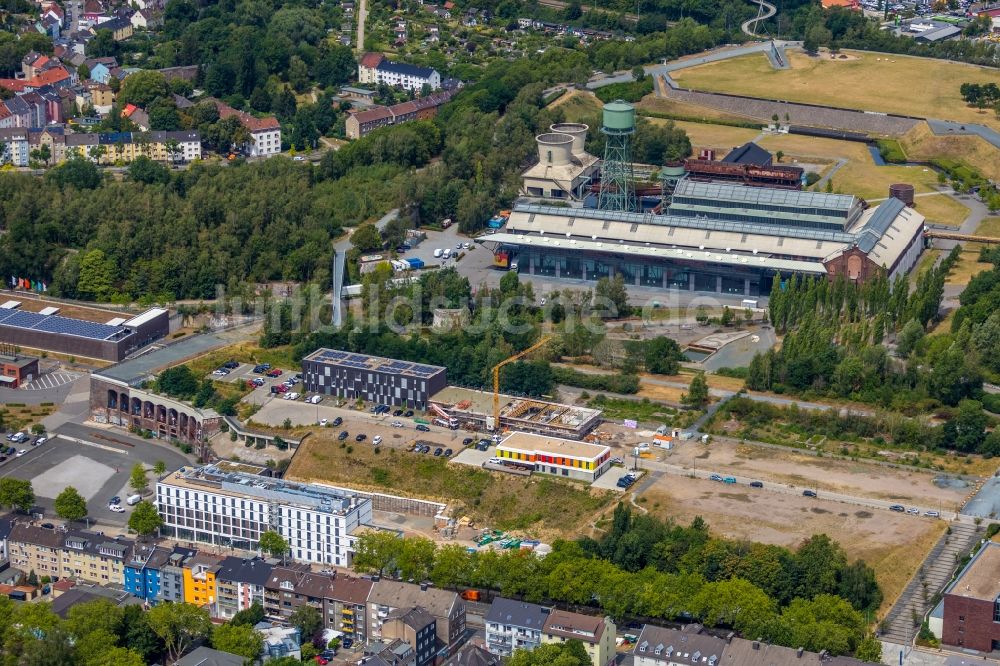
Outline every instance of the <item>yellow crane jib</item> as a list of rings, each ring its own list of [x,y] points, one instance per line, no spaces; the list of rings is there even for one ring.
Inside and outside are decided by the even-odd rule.
[[[502,367],[518,360],[544,346],[554,336],[546,335],[534,344],[522,351],[502,361],[493,367],[492,371],[493,377],[493,416],[492,423],[487,423],[487,430],[493,430],[499,429],[500,406],[499,401],[499,372]]]

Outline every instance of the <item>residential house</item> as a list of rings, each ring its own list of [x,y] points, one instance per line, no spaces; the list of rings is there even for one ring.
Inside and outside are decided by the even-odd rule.
[[[50,158],[44,161],[49,165],[57,164],[65,160],[67,156],[66,153],[65,130],[62,126],[48,126],[43,129],[29,129],[29,143],[32,153],[36,150],[43,151],[46,147]]]
[[[280,659],[284,657],[290,657],[301,661],[301,635],[299,629],[295,627],[275,626],[268,622],[260,622],[253,627],[263,636],[263,644],[260,661],[264,663],[273,659]]]
[[[726,640],[702,632],[702,625],[690,624],[679,630],[648,625],[644,626],[633,650],[634,666],[686,666],[693,662],[703,663],[709,666],[720,666],[724,654],[729,646]],[[733,666],[743,666],[749,662],[732,661]]]
[[[99,23],[91,28],[96,36],[97,30],[109,30],[112,34],[114,41],[123,41],[130,38],[134,33],[134,27],[130,20],[122,17],[117,17]]]
[[[382,624],[381,631],[383,640],[388,639],[397,639],[405,642],[414,649],[415,657],[415,666],[428,666],[434,662],[437,653],[436,628],[435,618],[423,608],[416,607],[407,609],[398,609],[390,612]]]
[[[439,73],[433,69],[395,62],[388,59],[380,53],[365,53],[360,60],[358,66],[358,77],[361,84],[384,84],[409,90],[420,91],[426,84],[432,90],[441,89],[441,78]]]
[[[232,147],[235,149],[242,150],[252,157],[266,157],[281,153],[281,125],[277,118],[273,116],[259,118],[237,110],[220,101],[215,101],[221,120],[235,115],[243,127],[249,131],[251,139],[246,145]]]
[[[503,598],[495,598],[485,618],[486,647],[493,654],[503,657],[509,657],[517,650],[524,649],[531,650],[542,643],[542,631],[549,615],[549,609],[535,604]]]
[[[185,601],[184,594],[184,571],[183,564],[185,560],[195,554],[193,550],[176,547],[169,557],[167,563],[160,569],[160,596],[162,601],[180,603]]]
[[[27,128],[6,128],[0,130],[0,140],[3,144],[3,150],[0,154],[0,164],[4,164],[8,163],[19,167],[28,166],[30,149],[30,146]],[[5,107],[0,103],[0,111]]]
[[[108,85],[95,81],[88,81],[83,85],[81,90],[76,94],[76,104],[82,109],[90,105],[96,113],[103,115],[109,113],[114,103],[115,97],[114,93]]]
[[[216,617],[228,619],[240,611],[248,609],[255,603],[264,608],[265,586],[272,568],[271,564],[260,558],[243,558],[232,556],[223,559],[216,575],[217,594]]]
[[[7,127],[28,128],[33,125],[33,121],[34,110],[30,104],[19,96],[15,96],[0,103],[7,110],[8,118]]]
[[[243,666],[247,662],[243,657],[227,652],[210,648],[204,646],[200,646],[180,659],[174,662],[173,666]]]
[[[133,123],[142,131],[148,131],[150,122],[148,114],[143,110],[132,104],[128,104],[121,110],[121,117],[126,118]]]
[[[593,666],[608,666],[615,658],[616,625],[609,616],[604,618],[553,609],[549,613],[542,631],[542,644],[562,643],[568,640],[580,640],[584,645]]]
[[[48,56],[32,51],[30,51],[23,57],[21,67],[22,72],[25,79],[31,79],[41,74],[41,73],[61,66],[61,63],[57,60]]]
[[[65,138],[67,151],[71,150],[75,153],[104,165],[133,161],[141,155],[156,161],[177,163],[190,161],[201,158],[201,145],[199,132],[190,130],[167,131],[104,133],[79,133],[67,134]]]
[[[0,516],[0,561],[5,561],[8,557],[7,543],[14,524],[14,520],[11,514]],[[0,156],[0,164],[4,161]],[[3,141],[1,134],[0,141]]]
[[[95,25],[103,19],[107,17],[103,5],[97,0],[86,0],[83,7],[83,11],[80,18]]]
[[[85,60],[84,63],[88,68],[90,72],[89,78],[94,81],[105,84],[109,83],[111,76],[111,71],[119,66],[114,57],[102,57]]]
[[[417,98],[411,101],[404,102],[388,107],[379,106],[349,114],[345,122],[345,132],[348,138],[355,139],[360,138],[381,127],[400,124],[414,120],[428,119],[436,115],[438,108],[453,96],[450,90]]]
[[[309,599],[299,588],[300,583],[309,571],[308,565],[302,564],[291,564],[273,567],[264,586],[264,610],[268,617],[284,622],[301,605],[311,605],[322,612],[323,600],[322,594],[317,598]]]
[[[199,69],[199,65],[187,65],[181,66],[162,68],[157,71],[163,75],[165,79],[169,82],[175,79],[182,79],[193,83],[197,77]]]
[[[46,86],[61,87],[70,87],[73,83],[73,77],[65,67],[59,65],[40,72],[37,76],[27,79],[0,79],[0,86],[16,93],[30,92]]]
[[[131,15],[130,21],[134,29],[142,29],[144,30],[154,28],[159,26],[161,22],[159,14],[155,14],[147,9],[140,9]]]
[[[406,642],[398,639],[377,639],[371,641],[366,645],[364,653],[365,666],[416,666],[416,653],[412,646]]]
[[[216,575],[220,568],[221,557],[200,552],[186,559],[183,564],[184,601],[196,606],[209,608],[210,612],[214,609],[217,600]]]
[[[368,599],[368,636],[378,638],[382,636],[382,625],[394,610],[421,607],[435,618],[438,652],[442,656],[447,656],[457,646],[465,631],[466,625],[466,611],[464,602],[457,593],[425,585],[383,580],[374,583]]]
[[[500,666],[502,660],[499,656],[491,654],[486,648],[476,642],[470,641],[461,646],[458,650],[445,661],[441,666]]]
[[[98,533],[72,530],[66,533],[62,556],[62,569],[61,576],[72,577],[79,581],[86,581],[104,585],[123,585],[125,565],[131,556],[133,542],[127,539],[106,537]]]
[[[126,591],[148,603],[154,605],[159,601],[161,581],[160,570],[168,563],[172,550],[154,545],[145,545],[134,548],[132,556],[125,566],[124,573],[124,586]]]
[[[367,602],[373,586],[372,580],[342,575],[338,575],[333,578],[326,601],[326,612],[323,620],[326,627],[343,633],[357,642],[365,642],[368,636],[367,625]]]

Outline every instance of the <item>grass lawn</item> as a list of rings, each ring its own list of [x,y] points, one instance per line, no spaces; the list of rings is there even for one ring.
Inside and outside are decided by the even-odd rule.
[[[603,108],[603,104],[593,93],[576,90],[570,90],[552,102],[547,108],[552,109],[558,108],[562,109],[566,122],[578,122],[591,118]]]
[[[5,405],[0,405],[0,421],[4,424],[4,428],[13,432],[29,429],[33,424],[38,423],[47,416],[53,413],[55,407],[53,403],[49,403],[41,405],[24,405],[20,403],[10,403]]]
[[[797,161],[806,164],[842,159],[848,160],[832,177],[834,191],[870,199],[884,198],[888,196],[889,185],[896,183],[912,183],[917,193],[934,191],[933,186],[937,184],[937,178],[934,172],[923,167],[891,166],[876,166],[866,146],[860,143],[798,135],[768,135],[757,144],[775,154],[779,150],[785,153],[781,163],[793,164]]]
[[[695,156],[701,148],[707,148],[716,149],[718,159],[730,151],[733,147],[741,145],[753,139],[760,133],[756,130],[736,127],[681,121],[674,121],[676,126],[684,130],[690,139]],[[646,118],[654,124],[663,124],[670,121],[656,118]]]
[[[949,273],[945,282],[946,285],[959,285],[963,286],[968,284],[972,277],[983,271],[991,270],[994,265],[979,261],[980,250],[981,244],[969,244],[969,247],[963,246],[963,250],[959,259]]]
[[[462,464],[448,464],[444,459],[421,456],[386,447],[376,454],[373,447],[364,445],[353,447],[335,441],[336,433],[323,430],[308,438],[296,453],[287,474],[289,478],[306,481],[329,482],[361,489],[372,489],[461,504],[455,515],[468,515],[479,523],[506,530],[519,530],[538,538],[570,537],[589,532],[589,525],[616,495],[612,492],[596,491],[581,483],[540,475],[522,477],[493,472]]]
[[[916,210],[931,222],[959,227],[969,213],[969,209],[957,200],[946,194],[939,194],[930,196],[919,197],[914,200]]]
[[[980,137],[974,136],[939,136],[932,133],[926,123],[921,123],[900,138],[900,143],[910,161],[928,161],[934,158],[954,159],[978,170],[985,176],[994,180],[1000,180],[1000,150]]]
[[[684,102],[660,98],[654,94],[645,97],[636,105],[637,109],[689,118],[696,118],[708,121],[715,120],[745,121],[753,119],[732,114],[710,108]]]
[[[993,237],[1000,237],[1000,217],[988,217],[981,222],[976,232],[977,235]]]
[[[673,77],[684,86],[700,90],[730,93],[901,114],[979,123],[1000,127],[1000,122],[991,111],[980,112],[966,105],[958,90],[963,82],[986,83],[998,81],[995,70],[947,61],[896,55],[888,56],[864,52],[844,51],[849,59],[831,60],[828,55],[813,57],[800,52],[788,52],[791,70],[773,70],[764,54],[755,54],[707,64],[673,73]]]

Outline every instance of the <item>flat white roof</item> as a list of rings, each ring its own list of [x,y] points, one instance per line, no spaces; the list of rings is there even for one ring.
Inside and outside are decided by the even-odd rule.
[[[127,320],[126,318],[116,317],[106,322],[106,325],[114,326],[118,326],[124,324]]]
[[[478,241],[498,242],[510,245],[572,251],[576,250],[589,251],[663,259],[669,259],[703,263],[710,263],[749,268],[767,268],[780,271],[819,274],[824,275],[828,272],[821,261],[802,261],[770,258],[760,255],[728,253],[690,248],[672,248],[589,240],[548,236],[505,233],[497,233],[478,237]]]
[[[53,315],[59,312],[61,308],[55,307],[50,306],[43,309],[38,313],[44,316]]]
[[[566,456],[588,460],[594,460],[611,451],[608,446],[579,441],[521,432],[514,432],[501,442],[498,446],[498,450],[513,450],[526,453],[537,453],[545,455]]]
[[[169,312],[165,309],[159,308],[153,308],[124,322],[123,325],[130,327],[137,327],[150,321],[160,315]]]
[[[18,309],[21,305],[21,301],[9,300],[0,305],[0,309]]]

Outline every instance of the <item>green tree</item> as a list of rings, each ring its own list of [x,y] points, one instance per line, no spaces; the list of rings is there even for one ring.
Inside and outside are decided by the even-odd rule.
[[[428,578],[433,567],[436,547],[435,543],[429,539],[422,537],[412,537],[403,540],[396,562],[402,580],[411,580],[422,581]]]
[[[383,245],[383,241],[380,233],[374,224],[367,224],[359,227],[352,233],[350,239],[353,247],[363,253],[381,249]]]
[[[57,514],[62,518],[69,521],[76,521],[80,520],[86,516],[88,511],[85,499],[80,494],[73,486],[67,486],[57,497],[54,502],[54,507]]]
[[[531,650],[516,650],[507,662],[508,666],[588,666],[592,663],[581,641],[576,639],[572,639],[563,643],[543,644]]]
[[[395,563],[403,547],[403,539],[391,532],[379,531],[366,531],[359,536],[356,543],[353,565],[356,571],[364,573],[376,573],[381,576],[391,566]]]
[[[698,372],[692,379],[689,385],[688,392],[682,395],[682,402],[685,404],[695,408],[702,408],[708,404],[710,398],[707,384],[704,372]]]
[[[896,348],[899,355],[904,357],[909,356],[912,352],[916,350],[920,342],[925,336],[925,331],[923,326],[915,319],[910,319],[904,326],[897,338],[897,343]]]
[[[162,519],[153,503],[146,501],[140,501],[134,508],[129,518],[128,523],[129,528],[137,533],[141,536],[148,536],[156,532],[163,523]]]
[[[81,63],[81,65],[77,67],[77,75],[80,81],[84,81],[89,79],[91,74],[90,69],[85,63]]]
[[[430,580],[437,586],[443,588],[454,588],[470,579],[472,572],[472,565],[467,551],[463,546],[456,544],[447,544],[438,548],[434,555],[434,562],[430,572]]]
[[[188,399],[195,395],[199,386],[198,380],[188,366],[184,365],[180,365],[163,371],[157,378],[157,386],[158,390],[171,396],[184,399]]]
[[[641,66],[637,66],[632,69],[632,76],[635,81],[639,82],[645,79],[646,75],[644,68]]]
[[[274,531],[267,531],[260,535],[259,544],[260,550],[274,557],[284,557],[288,550],[288,543],[280,534]]]
[[[162,477],[166,470],[166,466],[163,460],[159,460],[155,462],[153,468],[154,474],[158,477]]]
[[[159,183],[168,183],[170,179],[170,173],[167,167],[145,156],[140,155],[128,166],[128,175],[131,180],[148,184]]]
[[[212,625],[208,611],[188,603],[160,603],[148,611],[149,627],[163,640],[171,664],[186,652],[189,647],[197,641],[208,638],[211,633]]]
[[[169,87],[163,74],[153,70],[141,70],[126,77],[122,84],[121,89],[116,101],[121,105],[133,104],[139,107],[145,107],[159,97],[167,97],[170,93]]]
[[[612,278],[604,277],[600,278],[594,288],[594,302],[598,312],[605,318],[612,318],[627,317],[631,310],[623,276],[619,273]]]
[[[235,625],[231,623],[217,626],[212,633],[212,645],[216,649],[238,655],[249,661],[254,661],[261,653],[263,646],[263,636],[250,625]]]
[[[44,162],[47,166],[52,155],[50,146],[47,144],[42,144],[39,148],[31,150],[29,155],[33,160]]]
[[[115,270],[114,264],[101,249],[93,249],[83,255],[80,262],[79,277],[76,286],[77,292],[81,298],[103,302],[109,301],[113,290]]]
[[[100,186],[102,177],[97,165],[91,161],[80,156],[74,156],[51,170],[46,175],[47,179],[61,187],[71,186],[80,189],[94,189]]]
[[[679,363],[682,356],[681,350],[676,341],[665,336],[659,336],[647,342],[643,345],[644,364],[647,371],[655,374],[674,375],[678,373],[680,368]]]
[[[879,639],[871,635],[867,635],[858,645],[855,651],[855,658],[866,663],[882,663],[882,645]]]
[[[757,636],[763,635],[773,621],[775,614],[775,603],[765,592],[747,581],[738,578],[705,584],[692,601],[692,609],[707,626],[725,626],[734,628],[742,634]]]
[[[130,475],[130,485],[136,492],[141,494],[145,493],[148,488],[148,484],[147,473],[143,464],[138,462],[132,469]]]
[[[34,506],[35,500],[35,495],[30,481],[10,478],[2,478],[0,481],[0,507],[9,507],[22,512],[27,512]]]
[[[230,625],[247,625],[252,627],[265,619],[265,613],[263,608],[260,603],[254,602],[251,607],[237,612],[230,620]]]
[[[300,630],[303,642],[309,641],[323,626],[323,620],[318,610],[311,606],[302,605],[298,607],[288,618],[288,624],[292,626],[296,627]]]

